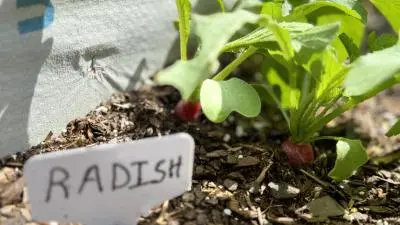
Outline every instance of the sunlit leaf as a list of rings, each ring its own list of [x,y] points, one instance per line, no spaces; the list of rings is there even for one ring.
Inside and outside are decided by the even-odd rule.
[[[237,0],[234,6],[234,9],[238,9],[253,10],[261,10],[263,4],[262,0]]]
[[[396,82],[395,76],[400,72],[400,45],[399,43],[392,47],[362,56],[352,64],[349,72],[346,78],[345,83],[345,94],[349,96],[357,96],[365,94],[386,82],[392,82],[394,85]]]
[[[360,140],[354,140],[342,138],[339,137],[334,139],[338,140],[336,147],[337,156],[334,168],[330,171],[328,175],[333,179],[339,181],[347,179],[352,176],[354,172],[356,172],[358,168],[365,164],[369,159],[366,151]]]
[[[363,0],[328,0],[330,1],[341,4],[348,7],[349,8],[355,10],[361,17],[364,23],[367,23],[367,12],[365,8],[363,6]]]
[[[283,17],[282,13],[282,9],[283,1],[270,1],[272,2],[267,2],[263,4],[261,11],[261,14],[263,14],[271,16],[274,20],[278,20],[278,21]]]
[[[317,83],[316,98],[323,104],[328,103],[333,100],[343,92],[341,90],[347,70],[346,70],[344,65],[339,62],[334,53],[332,49],[328,49],[322,53],[324,54],[321,58],[324,70],[320,77],[317,79]]]
[[[301,45],[307,48],[317,50],[321,50],[331,43],[334,38],[336,38],[337,33],[339,30],[339,23],[333,23],[331,24],[323,25],[314,27],[306,30],[300,33],[295,34],[292,38],[297,41],[301,43]]]
[[[241,38],[235,40],[226,44],[223,49],[223,51],[236,51],[243,48],[247,48],[250,46],[256,46],[260,48],[272,49],[274,48],[273,43],[277,43],[281,48],[285,48],[285,51],[289,51],[289,55],[293,55],[293,52],[290,53],[291,50],[287,48],[288,46],[283,42],[292,40],[292,45],[296,45],[295,50],[297,51],[302,47],[317,50],[321,50],[331,43],[334,38],[336,38],[339,28],[339,24],[335,23],[319,26],[314,26],[308,23],[285,22],[277,23],[271,21],[266,27],[258,29]],[[286,37],[288,32],[290,38]]]
[[[186,61],[178,61],[171,66],[162,71],[155,77],[155,81],[159,84],[166,85],[171,85],[178,89],[183,99],[188,99],[194,91],[203,81],[211,76],[215,70],[215,66],[218,62],[217,60],[222,48],[235,33],[247,23],[254,23],[259,20],[259,16],[250,12],[243,10],[237,10],[233,12],[219,13],[207,16],[203,15],[192,15],[193,31],[200,37],[201,47],[198,53],[193,59]]]
[[[271,67],[267,72],[265,75],[267,80],[269,84],[278,86],[280,90],[280,104],[283,109],[297,108],[299,102],[300,94],[300,90],[291,88],[289,84],[284,80],[280,77],[275,68]]]
[[[257,92],[251,85],[237,78],[232,78],[225,81],[216,81],[208,79],[203,82],[200,92],[200,100],[204,114],[210,120],[216,123],[222,122],[234,111],[246,117],[255,117],[259,115],[261,108],[261,101]]]
[[[277,23],[273,22],[270,22],[267,26],[272,32],[280,48],[282,55],[284,56],[285,60],[289,61],[293,58],[295,53],[295,48],[294,50],[292,39],[288,30],[282,27]]]
[[[277,38],[274,34],[270,27],[262,27],[240,38],[228,43],[224,46],[223,51],[235,51],[252,46],[256,46],[260,48],[274,48],[273,44],[277,44]],[[277,25],[288,31],[293,37],[295,34],[303,32],[313,27],[311,24],[305,23],[286,23],[284,22]]]
[[[319,25],[329,24],[337,22],[340,22],[341,25],[338,33],[344,33],[351,38],[354,44],[358,47],[360,47],[363,41],[365,25],[362,20],[361,16],[355,10],[351,9],[345,5],[329,1],[315,1],[310,3],[304,4],[299,6],[292,11],[294,12],[283,19],[290,21],[301,21],[313,23]],[[334,40],[332,45],[336,48],[338,53],[338,57],[340,61],[344,61],[348,56],[347,52],[340,39],[338,38]]]
[[[387,133],[386,135],[390,137],[391,136],[395,136],[400,134],[400,118],[391,128]]]

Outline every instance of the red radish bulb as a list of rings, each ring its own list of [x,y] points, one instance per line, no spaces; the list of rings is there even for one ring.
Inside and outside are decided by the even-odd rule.
[[[314,159],[314,153],[311,144],[294,144],[289,137],[289,139],[288,139],[282,143],[282,150],[287,154],[289,163],[294,166],[299,166],[312,163]]]
[[[197,119],[201,114],[201,106],[200,102],[192,102],[188,101],[180,100],[176,106],[175,107],[175,111],[177,115],[181,120],[186,121],[191,121]]]

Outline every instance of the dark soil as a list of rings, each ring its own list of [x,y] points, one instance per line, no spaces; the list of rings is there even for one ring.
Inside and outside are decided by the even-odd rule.
[[[175,118],[173,109],[179,98],[178,93],[171,87],[150,87],[146,86],[135,92],[114,94],[108,101],[103,103],[85,117],[71,121],[61,135],[50,135],[41,144],[21,153],[2,159],[0,177],[0,225],[43,224],[30,220],[29,200],[24,185],[22,170],[25,160],[34,155],[105,143],[116,143],[135,140],[142,138],[179,132],[187,132],[192,135],[196,143],[195,160],[192,190],[153,209],[148,216],[140,220],[139,224],[306,224],[310,223],[323,224],[400,224],[400,164],[399,160],[400,137],[384,138],[384,133],[396,116],[399,116],[400,91],[387,92],[365,103],[331,123],[323,133],[362,138],[372,158],[371,162],[363,167],[359,172],[348,181],[337,183],[330,180],[326,173],[333,167],[335,143],[321,141],[316,143],[317,159],[312,166],[301,168],[293,168],[289,166],[285,155],[279,148],[280,144],[286,137],[284,122],[275,109],[266,108],[262,118],[247,120],[234,115],[224,124],[213,124],[203,117],[195,122],[184,123]],[[313,211],[314,217],[306,210],[301,209],[308,204]],[[324,210],[317,212],[315,208]]]

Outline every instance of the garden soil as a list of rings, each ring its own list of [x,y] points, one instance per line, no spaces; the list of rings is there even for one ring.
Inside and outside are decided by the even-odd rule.
[[[370,162],[364,166],[350,179],[344,182],[333,182],[327,175],[335,160],[335,142],[319,141],[315,143],[317,158],[312,165],[294,169],[287,162],[286,156],[280,149],[280,143],[287,138],[287,132],[278,110],[271,107],[264,107],[263,117],[247,120],[234,114],[223,124],[212,124],[204,116],[193,122],[182,122],[176,118],[173,109],[180,97],[177,91],[170,87],[143,86],[140,90],[127,93],[117,93],[94,109],[85,117],[76,119],[67,124],[64,133],[55,136],[50,132],[48,136],[41,144],[24,152],[1,159],[0,169],[0,225],[32,225],[45,224],[31,219],[28,193],[24,184],[23,167],[27,159],[34,155],[57,151],[73,151],[74,148],[109,143],[120,143],[153,136],[161,136],[179,132],[188,132],[196,141],[193,181],[192,190],[177,198],[169,200],[151,210],[148,216],[140,219],[139,224],[169,224],[173,225],[206,224],[375,224],[400,224],[400,137],[384,137],[385,132],[400,113],[400,88],[387,91],[368,101],[329,124],[322,134],[327,135],[343,135],[350,138],[361,138],[371,157]]]

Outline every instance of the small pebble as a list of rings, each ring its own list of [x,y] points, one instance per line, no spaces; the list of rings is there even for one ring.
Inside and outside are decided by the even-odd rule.
[[[225,179],[223,183],[226,188],[230,191],[234,191],[237,190],[238,186],[238,183],[235,181],[229,179]]]
[[[260,162],[261,161],[257,158],[252,156],[248,156],[243,158],[242,158],[238,160],[237,167],[241,167],[254,166],[259,164]]]
[[[225,142],[229,142],[231,138],[230,134],[225,134],[223,137],[223,141]]]
[[[228,216],[231,216],[232,215],[232,211],[230,209],[226,208],[223,210],[223,213]]]
[[[21,208],[20,210],[21,214],[25,219],[27,221],[31,221],[32,219],[32,218],[31,214],[29,210],[24,208]]]
[[[267,184],[270,189],[272,196],[277,199],[288,199],[296,197],[300,192],[300,189],[297,188],[286,183],[279,183],[271,182]]]
[[[207,186],[211,188],[215,188],[218,186],[213,182],[209,182],[208,181]]]
[[[260,194],[262,195],[266,189],[266,185],[262,184],[260,188]]]
[[[384,178],[386,178],[386,179],[391,177],[391,172],[386,170],[378,170],[380,171],[376,172]]]
[[[2,207],[0,210],[1,215],[6,216],[10,216],[8,215],[12,214],[13,209],[17,208],[16,207],[15,205],[9,205]]]
[[[236,128],[235,133],[236,137],[243,137],[245,135],[244,128],[241,126],[240,125],[236,126]]]
[[[96,111],[96,112],[107,113],[108,112],[108,108],[104,106],[101,106],[97,108]]]

